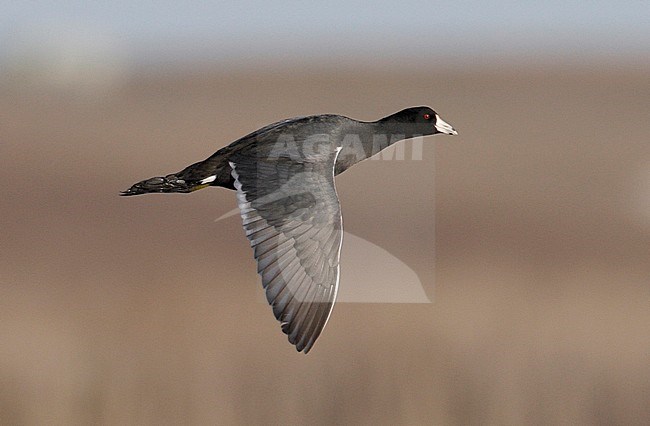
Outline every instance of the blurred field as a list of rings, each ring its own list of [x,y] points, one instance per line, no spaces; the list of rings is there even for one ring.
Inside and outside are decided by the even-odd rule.
[[[0,84],[0,228],[0,419],[1,424],[650,424],[650,90],[648,69],[617,68],[549,69],[506,68],[336,72],[305,69],[231,73],[201,69],[191,72],[137,74],[106,91],[30,88],[30,81],[7,79]],[[212,221],[235,206],[233,192],[211,189],[188,195],[119,198],[117,193],[139,179],[180,170],[249,131],[281,118],[314,113],[337,113],[368,120],[420,103],[431,105],[461,132],[455,139],[439,136],[425,140],[423,161],[363,162],[337,180],[347,230],[388,250],[419,273],[433,304],[338,304],[320,341],[308,356],[295,353],[264,304],[252,257],[238,219]],[[345,259],[341,286],[355,286],[345,279]]]

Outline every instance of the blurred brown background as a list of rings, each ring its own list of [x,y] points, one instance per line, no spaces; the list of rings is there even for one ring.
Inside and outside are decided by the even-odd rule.
[[[135,73],[108,91],[84,93],[34,87],[11,78],[2,87],[0,141],[2,254],[0,261],[0,412],[3,424],[251,424],[558,424],[641,424],[650,422],[650,309],[650,146],[648,142],[649,75],[645,68],[542,68],[511,64],[505,68],[331,71],[310,68],[231,73],[199,67],[193,71]],[[141,179],[178,170],[264,124],[289,116],[330,112],[371,120],[410,105],[429,104],[460,131],[460,136],[426,138],[422,161],[368,161],[337,178],[347,230],[388,250],[419,273],[433,304],[339,304],[313,351],[305,357],[290,346],[260,296],[262,290],[238,218],[214,223],[215,218],[236,206],[233,192],[211,188],[194,194],[119,198],[118,191]]]
[[[650,29],[645,1],[427,2],[403,0],[305,2],[246,0],[235,2],[101,2],[37,0],[3,4],[0,22],[0,425],[329,424],[406,425],[650,424]],[[238,216],[214,222],[237,205],[233,192],[212,188],[193,193],[122,198],[117,193],[139,180],[180,170],[262,125],[297,115],[335,113],[369,121],[417,104],[431,106],[461,134],[424,138],[421,161],[410,160],[414,142],[402,142],[407,161],[365,161],[337,178],[347,236],[343,244],[341,292],[386,300],[380,282],[394,280],[393,301],[409,299],[407,284],[419,280],[431,303],[339,303],[311,354],[296,353],[266,305],[252,255]],[[390,262],[375,258],[372,269],[364,262],[370,253],[389,253]]]

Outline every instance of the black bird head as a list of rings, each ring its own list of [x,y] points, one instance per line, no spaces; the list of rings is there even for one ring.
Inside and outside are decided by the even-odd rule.
[[[451,135],[458,135],[457,131],[449,124],[442,120],[438,114],[432,109],[426,106],[419,106],[405,109],[396,113],[381,119],[378,122],[382,127],[392,134],[402,134],[407,138],[417,136],[423,136],[441,133]]]

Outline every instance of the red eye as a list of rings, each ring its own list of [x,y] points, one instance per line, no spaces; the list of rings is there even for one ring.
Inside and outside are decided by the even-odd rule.
[[[424,114],[423,117],[425,120],[429,120],[431,118],[430,114],[426,113],[428,114]]]

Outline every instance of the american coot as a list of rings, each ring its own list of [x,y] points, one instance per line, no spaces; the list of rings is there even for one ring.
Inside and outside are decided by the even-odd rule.
[[[308,353],[328,321],[336,296],[339,278],[339,259],[342,241],[342,219],[333,177],[399,140],[439,133],[457,135],[456,131],[429,107],[412,107],[373,122],[364,122],[337,115],[323,115],[292,118],[268,125],[224,147],[205,160],[194,164],[177,173],[141,181],[120,194],[126,196],[150,193],[191,192],[212,185],[235,190],[246,235],[253,249],[267,299],[289,340],[300,351]]]

